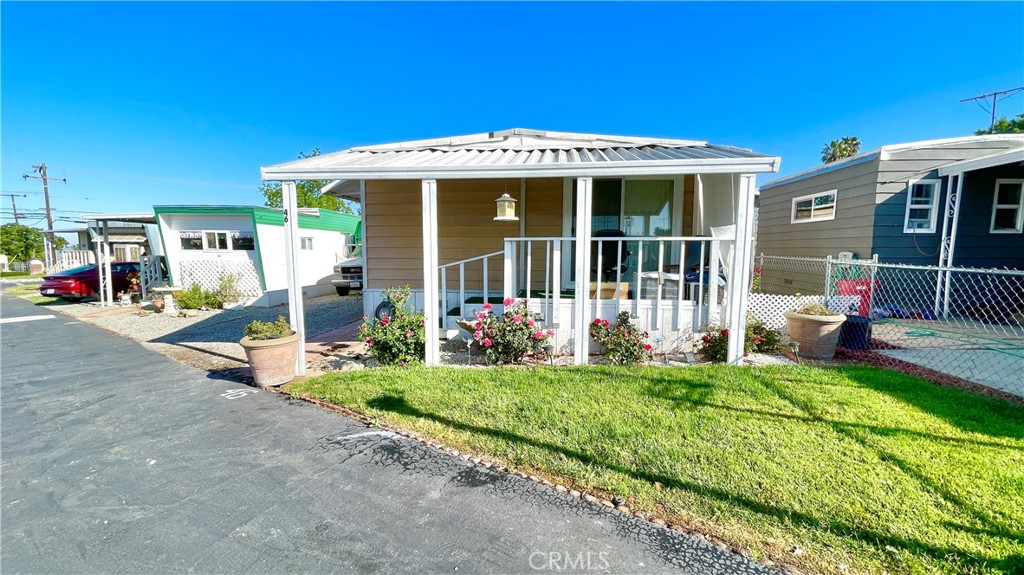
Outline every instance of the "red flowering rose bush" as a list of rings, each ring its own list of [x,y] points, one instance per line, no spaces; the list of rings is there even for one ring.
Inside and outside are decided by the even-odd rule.
[[[613,364],[632,365],[650,361],[653,357],[653,348],[647,341],[648,333],[631,324],[629,312],[621,312],[614,323],[599,318],[590,323],[589,335],[603,347],[605,355]]]
[[[555,333],[551,330],[542,330],[537,321],[537,315],[532,312],[525,303],[509,298],[504,301],[504,312],[500,317],[494,314],[490,303],[485,303],[483,310],[477,313],[473,338],[485,351],[488,363],[493,364],[503,364],[520,363],[529,352],[535,355],[542,351],[548,340]]]
[[[764,353],[773,353],[779,350],[782,339],[779,331],[769,328],[762,322],[752,316],[748,315],[744,340],[744,355],[751,352]],[[725,362],[727,358],[729,329],[714,325],[710,325],[701,340],[699,352],[706,361],[717,362]]]
[[[407,307],[411,294],[409,286],[398,288],[388,288],[384,293],[395,308],[394,315],[382,317],[378,319],[364,317],[364,322],[359,329],[359,336],[367,345],[372,356],[382,365],[407,365],[411,363],[424,361],[425,355],[425,321],[422,313],[410,313]]]

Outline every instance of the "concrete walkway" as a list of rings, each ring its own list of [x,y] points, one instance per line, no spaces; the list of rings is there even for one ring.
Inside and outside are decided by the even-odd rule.
[[[3,489],[0,495],[0,573],[328,573],[469,573],[602,572],[765,573],[774,571],[698,540],[544,488],[521,478],[480,467],[306,403],[216,379],[93,326],[2,295],[3,318],[54,315],[44,320],[5,323],[0,334],[2,356],[0,438]]]

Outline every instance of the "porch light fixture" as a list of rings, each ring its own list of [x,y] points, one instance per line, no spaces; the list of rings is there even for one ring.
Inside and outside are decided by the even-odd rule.
[[[518,201],[506,193],[503,193],[500,197],[496,199],[497,213],[496,217],[493,218],[494,221],[518,221],[519,219],[515,213],[515,204]]]

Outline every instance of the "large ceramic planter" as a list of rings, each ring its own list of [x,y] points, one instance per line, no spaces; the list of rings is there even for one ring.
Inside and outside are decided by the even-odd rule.
[[[282,338],[262,340],[252,340],[248,337],[242,338],[239,343],[245,351],[256,384],[261,387],[272,387],[284,384],[292,380],[295,376],[295,369],[299,337],[294,331],[291,335]]]
[[[802,314],[792,311],[788,311],[783,314],[786,319],[789,338],[799,344],[799,355],[802,357],[823,360],[831,360],[834,356],[840,333],[840,328],[846,319],[846,315],[814,315]]]

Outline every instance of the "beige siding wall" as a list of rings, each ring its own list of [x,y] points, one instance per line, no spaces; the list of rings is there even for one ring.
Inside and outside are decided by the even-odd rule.
[[[368,288],[375,289],[407,284],[416,289],[422,289],[422,228],[421,185],[420,181],[369,181],[366,187],[366,208],[364,232],[367,255]],[[506,192],[518,200],[517,212],[522,219],[524,210],[519,179],[501,180],[444,180],[438,182],[439,261],[443,264],[502,250],[503,238],[520,236],[520,222],[494,222],[495,199]],[[525,220],[527,236],[561,236],[562,206],[562,179],[528,179],[526,185]],[[477,262],[466,266],[467,289],[479,290],[482,282],[482,265]],[[495,258],[490,261],[489,279],[490,289],[500,293],[502,273],[501,259]],[[458,270],[454,268],[448,276],[448,288],[458,288]],[[543,263],[543,253],[538,246],[534,253]],[[536,267],[538,275],[543,266]]]
[[[861,258],[870,258],[878,162],[870,161],[765,190],[761,194],[757,243],[759,252],[772,255],[819,257],[836,254],[841,251],[853,251]],[[837,190],[835,220],[804,223],[791,223],[792,199],[829,190]]]

